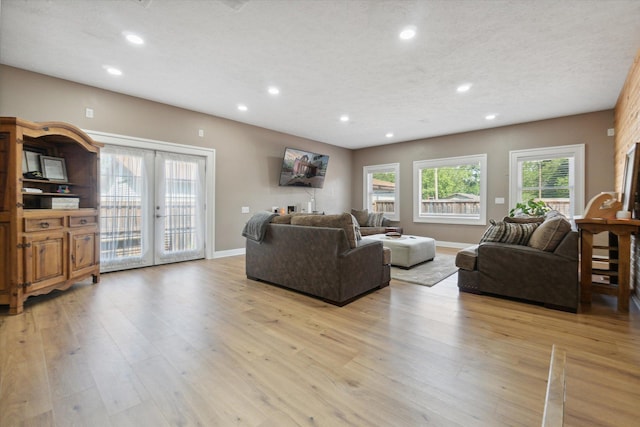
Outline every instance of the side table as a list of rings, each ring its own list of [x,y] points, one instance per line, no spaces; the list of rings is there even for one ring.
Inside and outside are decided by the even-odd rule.
[[[580,284],[581,290],[581,303],[591,304],[592,292],[612,295],[616,295],[618,299],[617,304],[618,311],[625,312],[629,311],[630,283],[630,252],[631,235],[640,232],[640,220],[627,220],[592,218],[574,220],[580,232],[581,242]],[[593,283],[592,277],[593,271],[593,235],[603,232],[607,232],[616,235],[618,242],[618,260],[609,259],[609,263],[618,263],[618,269],[617,273],[618,281],[617,285],[609,284]],[[608,271],[598,270],[596,272],[606,275]],[[609,247],[595,247],[601,249],[613,249]]]

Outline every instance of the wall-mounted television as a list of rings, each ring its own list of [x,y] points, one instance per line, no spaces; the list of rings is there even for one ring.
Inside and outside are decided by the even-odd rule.
[[[280,186],[296,186],[312,188],[322,188],[323,186],[328,164],[329,156],[298,149],[290,148],[286,148],[285,150],[279,183]]]

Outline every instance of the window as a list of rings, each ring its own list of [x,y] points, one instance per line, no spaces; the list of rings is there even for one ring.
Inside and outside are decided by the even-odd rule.
[[[460,224],[475,224],[482,225],[486,224],[486,176],[487,154],[431,160],[415,161],[413,166],[414,182],[414,222],[422,222]]]
[[[581,213],[584,206],[584,144],[526,150],[510,151],[510,208],[515,207],[516,203],[526,201],[533,198],[546,202],[551,208],[559,211],[569,218]]]
[[[363,172],[364,196],[363,194],[364,207],[371,212],[384,212],[384,216],[389,219],[397,221],[400,219],[399,212],[399,163],[392,164],[365,166]]]

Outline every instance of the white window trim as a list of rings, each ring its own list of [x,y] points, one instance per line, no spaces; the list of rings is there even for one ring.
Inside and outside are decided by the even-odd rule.
[[[400,184],[399,180],[400,176],[400,163],[391,163],[387,164],[364,166],[363,169],[363,209],[367,209],[369,205],[368,195],[368,175],[373,173],[384,172],[394,172],[396,177],[394,195],[395,199],[394,206],[394,215],[385,216],[392,221],[400,221]]]
[[[463,224],[468,225],[486,225],[487,199],[487,177],[488,173],[487,164],[487,153],[481,154],[438,159],[415,161],[413,163],[413,170],[414,182],[413,189],[414,193],[413,214],[413,221],[421,223]],[[471,163],[480,163],[480,206],[478,218],[470,218],[458,216],[454,216],[420,215],[421,191],[421,179],[420,170],[424,168],[429,168],[449,166],[454,166]]]
[[[174,143],[109,133],[89,130],[83,130],[93,139],[101,143],[154,150],[173,152],[183,154],[187,154],[205,157],[205,165],[207,177],[206,188],[206,206],[207,212],[206,216],[205,257],[212,260],[215,256],[215,157],[216,153],[215,149],[197,147]]]
[[[570,177],[574,182],[574,200],[572,206],[571,216],[575,217],[582,214],[585,204],[585,144],[575,144],[560,146],[510,151],[510,156],[509,205],[512,209],[518,201],[518,180],[520,179],[518,171],[518,163],[522,161],[564,157],[574,157],[574,177]]]

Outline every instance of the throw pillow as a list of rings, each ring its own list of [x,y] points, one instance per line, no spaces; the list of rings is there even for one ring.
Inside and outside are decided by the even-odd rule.
[[[356,241],[358,241],[362,240],[362,234],[361,236],[360,226],[358,221],[356,217],[352,214],[352,221],[355,229],[355,233]]]
[[[384,217],[383,218],[384,213],[382,212],[378,212],[374,213],[369,213],[368,215],[368,219],[366,223],[367,228],[368,227],[382,227],[382,225]]]
[[[556,210],[549,210],[545,215],[545,219],[550,219],[556,217],[561,217],[566,219],[566,217],[560,212]]]
[[[534,223],[512,223],[501,221],[497,221],[491,220],[491,224],[487,229],[481,238],[480,243],[487,242],[493,242],[514,244],[521,245],[527,245],[532,234],[538,226],[540,224]]]
[[[560,215],[556,215],[546,220],[534,231],[528,244],[531,247],[544,251],[553,252],[565,236],[571,229],[571,225],[565,217]]]
[[[351,213],[356,219],[359,226],[366,226],[367,221],[369,216],[368,209],[361,210],[351,209]]]
[[[545,219],[545,217],[541,216],[521,216],[511,217],[507,216],[503,218],[504,223],[505,222],[514,223],[542,223]]]

